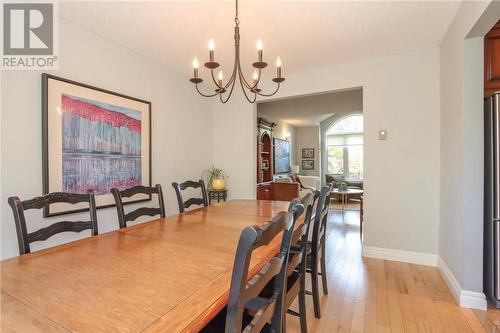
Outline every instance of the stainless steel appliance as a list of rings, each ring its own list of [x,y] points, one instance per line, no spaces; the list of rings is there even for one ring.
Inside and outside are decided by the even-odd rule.
[[[500,91],[485,99],[484,127],[485,137],[484,143],[485,151],[484,196],[484,292],[493,305],[500,309],[500,168]]]

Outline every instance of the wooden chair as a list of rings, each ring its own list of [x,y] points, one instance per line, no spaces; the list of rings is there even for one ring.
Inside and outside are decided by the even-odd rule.
[[[111,191],[115,200],[119,223],[119,227],[123,228],[127,227],[127,222],[135,221],[139,216],[151,216],[160,215],[161,217],[165,217],[165,209],[162,190],[160,185],[158,184],[153,187],[143,186],[141,185],[132,187],[121,191],[116,188],[111,189]],[[153,194],[157,194],[159,206],[158,208],[148,207],[140,207],[126,214],[125,215],[124,206],[122,198],[128,198],[138,194],[142,194],[151,196]]]
[[[307,325],[305,291],[306,273],[306,263],[308,244],[308,238],[309,228],[315,200],[319,197],[319,190],[314,193],[309,193],[301,200],[296,198],[291,201],[289,206],[288,211],[293,214],[295,223],[305,210],[304,223],[297,227],[293,233],[286,276],[287,277],[286,286],[286,292],[283,317],[287,313],[299,317],[301,329],[301,333],[307,333]],[[268,284],[260,296],[269,298],[270,292],[272,289],[272,282]],[[291,305],[298,296],[299,298],[299,313],[290,309]]]
[[[11,197],[7,200],[12,209],[15,221],[20,255],[30,253],[30,243],[38,241],[44,241],[56,234],[69,231],[74,232],[79,232],[85,230],[90,229],[92,235],[98,235],[98,230],[96,208],[94,193],[90,191],[86,194],[75,194],[56,192],[28,200],[21,201],[17,196]],[[44,209],[52,204],[61,203],[77,204],[84,202],[89,203],[90,221],[65,221],[57,222],[33,232],[28,232],[25,218],[24,211],[32,209]]]
[[[208,206],[208,201],[206,192],[206,188],[203,180],[200,179],[198,182],[189,180],[179,184],[175,182],[171,184],[175,189],[178,202],[179,213],[183,213],[188,208],[193,205],[203,205],[204,207]],[[200,188],[201,192],[202,198],[189,198],[188,200],[184,201],[182,196],[182,192],[188,188]]]
[[[243,332],[247,333],[260,332],[284,332],[283,304],[284,298],[283,292],[285,284],[286,265],[290,248],[294,225],[292,212],[280,212],[277,216],[261,226],[249,226],[242,231],[239,241],[234,262],[228,303],[227,307],[216,316],[201,332],[206,333],[225,332],[230,333]],[[279,254],[268,262],[255,276],[248,280],[249,263],[254,250],[267,245],[283,231],[282,241]],[[274,278],[272,297],[268,298],[258,297],[265,285]],[[253,317],[250,313],[256,314]]]
[[[326,227],[328,215],[331,191],[331,186],[325,186],[321,190],[316,207],[312,232],[312,239],[308,246],[307,265],[307,272],[311,274],[312,295],[313,299],[314,313],[316,318],[321,318],[318,279],[321,275],[322,281],[323,294],[328,294],[326,264]],[[321,264],[321,272],[318,270]]]

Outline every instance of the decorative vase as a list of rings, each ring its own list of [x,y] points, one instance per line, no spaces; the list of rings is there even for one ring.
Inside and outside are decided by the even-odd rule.
[[[225,188],[225,179],[219,178],[213,178],[211,182],[211,186],[213,190],[224,190]]]

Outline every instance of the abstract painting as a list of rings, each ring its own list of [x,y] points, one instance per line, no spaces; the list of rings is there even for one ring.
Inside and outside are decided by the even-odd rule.
[[[93,190],[96,195],[110,193],[111,188],[115,187],[121,190],[134,186],[142,184],[141,177],[141,112],[108,104],[62,94],[62,123],[63,191],[71,193],[85,193],[89,190]]]
[[[121,190],[140,185],[150,186],[151,162],[150,103],[127,96],[49,75],[43,74],[43,79],[44,185],[44,193],[56,192],[83,193],[92,190],[96,196],[96,204],[98,208],[111,206],[115,203],[110,192],[113,187]],[[45,216],[56,215],[83,210],[85,208],[55,206],[46,210]],[[148,200],[150,196],[141,196],[129,199],[126,203]]]

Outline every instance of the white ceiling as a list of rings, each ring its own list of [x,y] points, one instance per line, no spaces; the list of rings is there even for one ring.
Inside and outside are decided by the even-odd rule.
[[[291,125],[298,127],[315,126],[324,120],[335,114],[358,112],[362,112],[363,108],[362,93],[362,89],[346,90],[314,95],[297,97],[274,101],[259,103],[257,107],[258,115],[271,120],[280,120]]]
[[[277,55],[282,58],[284,74],[303,70],[348,62],[361,59],[399,53],[420,48],[433,47],[438,45],[455,15],[461,2],[456,1],[343,1],[252,1],[240,1],[241,41],[244,68],[251,74],[250,64],[255,61],[256,54],[255,41],[260,36],[264,45],[264,58],[273,66]],[[147,2],[133,1],[120,2],[112,1],[70,1],[59,3],[61,17],[129,48],[188,76],[192,73],[191,62],[195,55],[202,62],[207,60],[207,41],[211,36],[216,40],[216,60],[221,61],[227,74],[233,60],[233,35],[234,3],[230,1],[169,1],[165,2],[151,1]]]

